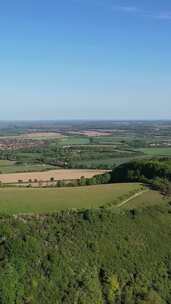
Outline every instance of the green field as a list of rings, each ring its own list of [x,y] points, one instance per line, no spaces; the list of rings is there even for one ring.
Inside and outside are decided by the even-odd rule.
[[[130,152],[130,157],[124,157],[121,153],[121,157],[106,158],[98,159],[87,160],[75,161],[75,164],[80,165],[84,165],[86,167],[91,167],[91,166],[95,168],[96,167],[100,165],[107,165],[109,168],[110,169],[114,167],[114,166],[118,166],[124,163],[130,162],[130,161],[134,160],[138,160],[144,158],[149,158],[149,156],[144,156],[144,157],[132,154],[132,157]],[[74,164],[74,161],[73,162]]]
[[[85,145],[90,144],[90,140],[89,137],[83,136],[72,136],[70,137],[66,137],[62,139],[58,140],[58,143],[62,145]]]
[[[124,140],[129,139],[130,139],[130,137],[124,136],[123,137],[121,136],[111,135],[113,136],[98,136],[93,138],[94,142],[97,142],[99,144],[105,144],[103,143],[110,144],[119,144],[121,140],[122,142],[123,138]]]
[[[129,161],[133,159],[131,158],[126,158],[122,157],[120,158],[114,158],[98,159],[87,160],[79,161],[75,162],[76,165],[81,165],[79,166],[83,165],[86,167],[88,167],[86,166],[95,168],[101,165],[109,166],[108,167],[109,169],[114,168],[112,167],[117,166],[121,164]]]
[[[42,189],[14,188],[4,188],[0,189],[0,212],[5,213],[11,214],[22,213],[44,213],[51,212],[73,208],[85,208],[98,207],[103,205],[106,203],[110,203],[116,200],[120,196],[128,194],[132,191],[140,188],[140,184],[135,183],[133,184],[115,184],[94,186],[90,186],[74,188],[52,188]]]
[[[0,173],[11,173],[24,172],[41,171],[47,170],[54,169],[54,166],[42,164],[16,164],[16,162],[12,161],[4,160],[0,160]]]
[[[146,192],[139,196],[131,200],[126,204],[122,207],[120,208],[128,209],[132,209],[143,208],[155,206],[159,205],[163,206],[163,205],[168,203],[171,199],[167,197],[162,196],[158,191],[148,190],[150,191]]]
[[[136,150],[142,152],[145,154],[151,156],[171,156],[171,148],[144,148]]]
[[[110,167],[108,168],[112,168],[115,165],[119,163],[119,165],[121,161],[122,163],[122,158],[117,159],[113,158],[106,158],[104,159],[97,159],[87,160],[73,161],[73,163],[75,163],[75,165],[83,166],[88,167],[86,166],[91,167],[91,166],[94,167],[101,165],[106,165]]]

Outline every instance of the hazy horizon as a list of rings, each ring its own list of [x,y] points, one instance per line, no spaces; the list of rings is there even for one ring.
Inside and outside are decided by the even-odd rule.
[[[81,118],[72,119],[70,118],[61,118],[57,119],[15,119],[7,120],[9,119],[4,120],[0,119],[0,123],[35,123],[48,122],[46,123],[71,122],[76,122],[74,123],[81,122],[108,122],[115,123],[134,122],[139,122],[137,123],[144,122],[167,122],[171,123],[171,119],[157,119],[159,118],[153,119],[101,119],[95,118],[97,119]]]
[[[41,0],[24,2],[20,0],[8,0],[0,4],[0,35],[1,39],[0,60],[1,69],[0,74],[0,97],[1,105],[0,120],[111,120],[169,120],[171,116],[171,63],[170,59],[171,49],[171,4],[169,0],[145,1],[139,3],[134,0],[119,1],[73,0],[56,1],[52,0]]]

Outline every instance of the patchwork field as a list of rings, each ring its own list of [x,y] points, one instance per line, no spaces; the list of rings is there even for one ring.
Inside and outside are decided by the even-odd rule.
[[[167,147],[169,148],[148,148],[138,149],[137,151],[143,152],[145,154],[151,156],[171,156],[171,148]]]
[[[88,166],[93,165],[94,167],[97,166],[101,164],[106,165],[110,168],[112,169],[114,165],[115,166],[119,166],[121,164],[129,162],[129,161],[142,159],[142,156],[132,156],[128,157],[117,157],[100,159],[84,160],[75,162],[78,164],[76,165],[81,165]],[[149,156],[143,156],[143,158],[149,158]]]
[[[61,142],[60,140],[59,143],[61,146],[66,145],[86,145],[90,143],[90,139],[88,137],[82,136],[74,136],[76,137],[72,136],[74,137],[66,137],[62,139],[61,138]]]
[[[74,135],[74,133],[80,135],[82,135],[90,137],[106,136],[111,136],[112,132],[113,131],[102,131],[98,130],[100,131],[92,130],[87,130],[83,131],[77,132],[72,132]]]
[[[3,184],[14,183],[18,183],[18,181],[21,181],[26,183],[30,180],[35,181],[33,180],[42,181],[48,181],[53,178],[55,180],[70,180],[79,179],[83,176],[87,178],[92,178],[93,176],[102,174],[106,172],[106,170],[91,170],[69,169],[71,170],[63,169],[56,169],[58,170],[53,170],[41,172],[31,172],[21,173],[1,174],[0,177],[0,182],[5,183]]]
[[[54,169],[55,167],[50,165],[42,164],[16,164],[16,162],[15,161],[1,160],[0,161],[0,181],[1,179],[2,174],[25,172],[43,171],[48,170]]]
[[[4,136],[2,137],[1,135],[0,139],[15,139],[13,138],[20,139],[30,139],[34,140],[33,139],[37,140],[41,139],[39,140],[50,139],[61,138],[64,136],[60,133],[54,132],[32,132],[30,133],[22,134],[18,135]]]
[[[116,200],[120,196],[128,194],[132,191],[140,188],[140,185],[136,183],[132,184],[114,184],[106,185],[90,186],[74,188],[48,188],[44,189],[40,188],[39,189],[27,188],[4,188],[0,189],[0,212],[9,214],[26,213],[45,213],[74,208],[85,208],[98,207],[107,204],[111,203]]]

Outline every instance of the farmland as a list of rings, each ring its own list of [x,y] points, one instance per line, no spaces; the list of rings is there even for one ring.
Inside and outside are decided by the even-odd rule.
[[[14,161],[2,160],[0,160],[0,177],[1,179],[1,174],[8,174],[13,173],[26,172],[43,171],[54,169],[55,167],[51,165],[42,164],[22,163],[18,164]]]
[[[0,130],[0,181],[4,183],[17,183],[19,180],[25,183],[35,180],[42,181],[47,181],[51,179],[58,180],[66,180],[79,179],[81,176],[90,177],[104,172],[100,170],[111,170],[121,164],[126,163],[132,160],[154,157],[170,157],[171,153],[170,142],[171,128],[169,123],[159,122],[147,122],[131,122],[83,122],[85,123],[75,122],[70,123],[65,122],[57,123],[58,122],[40,124],[39,122],[31,123],[25,124],[19,124],[17,128],[11,125]],[[94,172],[90,170],[99,170]]]
[[[115,166],[137,158],[142,158],[166,156],[171,157],[171,128],[170,123],[160,122],[106,122],[101,121],[97,122],[86,121],[84,122],[55,122],[51,123],[45,122],[42,124],[38,122],[23,124],[16,126],[11,125],[0,130],[0,159],[4,161],[6,160],[15,162],[20,164],[22,168],[16,167],[15,171],[15,166],[11,167],[12,172],[27,171],[35,171],[34,165],[46,166],[45,169],[51,166],[59,167],[65,169],[111,169]]]
[[[157,148],[157,147],[155,148],[147,148],[139,149],[138,151],[142,152],[147,155],[152,156],[170,156],[171,158],[171,149],[170,147],[164,148],[165,147],[161,148]]]
[[[129,195],[130,192],[134,190],[139,191],[140,185],[135,183],[136,184],[117,184],[93,186],[80,187],[76,188],[54,188],[44,189],[10,188],[4,188],[0,189],[0,212],[9,214],[24,213],[44,213],[55,212],[61,210],[76,208],[92,208],[99,207],[103,205],[111,203],[116,200],[120,197],[124,195]]]
[[[15,136],[11,135],[2,136],[1,135],[0,140],[4,139],[8,139],[8,140],[12,139],[16,138],[14,139],[19,139],[23,140],[28,139],[33,139],[37,140],[46,139],[61,138],[63,137],[61,133],[53,132],[32,132],[32,133],[28,130],[27,132],[22,134],[16,135]]]
[[[35,180],[44,182],[49,181],[52,179],[55,181],[62,180],[74,180],[79,179],[84,176],[86,178],[91,178],[96,175],[100,175],[106,172],[105,170],[76,170],[56,169],[58,170],[53,170],[47,171],[18,173],[5,174],[1,174],[0,177],[0,181],[4,184],[18,183],[19,180],[25,183],[29,182],[30,180],[34,181]]]

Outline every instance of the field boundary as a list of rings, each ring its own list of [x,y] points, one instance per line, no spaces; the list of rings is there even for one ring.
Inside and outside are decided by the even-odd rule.
[[[52,178],[54,180],[52,181],[67,180],[75,180],[79,179],[84,176],[86,178],[90,178],[110,172],[109,170],[95,169],[51,169],[53,170],[43,171],[26,172],[16,173],[12,173],[2,174],[0,175],[0,179],[1,183],[6,184],[18,184],[20,180],[22,184],[34,182],[35,179],[36,181],[37,182],[44,182],[51,181]]]

